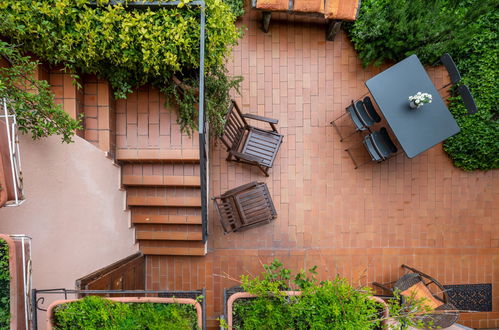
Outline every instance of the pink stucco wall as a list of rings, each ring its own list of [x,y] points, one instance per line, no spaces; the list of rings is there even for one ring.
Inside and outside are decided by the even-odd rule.
[[[47,288],[74,288],[74,282],[78,278],[136,252],[133,230],[129,227],[129,214],[124,209],[124,191],[119,190],[120,168],[107,158],[103,152],[79,137],[75,137],[75,142],[71,144],[62,144],[59,137],[52,137],[36,141],[27,136],[20,136],[22,164],[26,201],[19,207],[0,208],[0,233],[13,234],[25,234],[32,237],[33,287],[38,289]]]

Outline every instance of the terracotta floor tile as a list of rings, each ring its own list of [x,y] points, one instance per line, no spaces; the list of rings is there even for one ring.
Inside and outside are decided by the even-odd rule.
[[[397,279],[403,272],[399,265],[406,263],[435,276],[444,284],[493,283],[496,289],[499,283],[499,171],[466,173],[454,167],[439,145],[412,160],[401,155],[381,164],[369,164],[356,170],[344,149],[360,141],[361,135],[354,135],[342,143],[329,122],[343,113],[350,102],[366,93],[364,81],[387,68],[363,68],[344,32],[340,32],[333,43],[324,41],[324,26],[294,19],[275,20],[268,35],[260,31],[257,12],[249,12],[240,23],[249,29],[234,51],[228,66],[233,74],[244,75],[241,95],[234,95],[244,111],[279,119],[278,128],[286,137],[268,179],[254,168],[225,161],[226,152],[220,143],[211,145],[210,170],[210,196],[218,195],[231,188],[255,180],[267,182],[279,216],[273,223],[244,232],[224,235],[215,211],[210,204],[208,251],[207,257],[148,257],[148,288],[178,290],[207,288],[207,315],[210,325],[221,314],[223,289],[238,284],[231,279],[247,273],[256,274],[261,271],[261,262],[268,262],[277,257],[296,270],[314,265],[319,265],[321,278],[330,278],[337,273],[354,281],[369,285],[372,281],[387,282]],[[188,145],[194,149],[198,146],[198,135],[190,137],[180,134],[175,112],[164,107],[164,97],[152,88],[143,88],[118,103],[117,144],[119,149],[134,148],[140,145],[173,149]],[[141,168],[125,170],[136,175],[158,175],[160,170],[166,175],[192,175],[191,169],[170,167]],[[496,326],[499,304],[494,304],[494,313],[480,313],[479,319],[466,319],[463,324],[478,326]],[[448,79],[442,68],[430,68],[428,73],[438,85]],[[196,215],[189,208],[176,210],[176,214]],[[346,119],[343,128],[348,133],[354,130]],[[152,190],[147,193],[154,197],[159,191]],[[127,139],[121,135],[126,129]]]

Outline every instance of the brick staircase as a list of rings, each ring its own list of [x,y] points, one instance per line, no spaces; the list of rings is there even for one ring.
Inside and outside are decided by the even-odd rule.
[[[127,198],[127,206],[131,212],[131,219],[136,231],[136,240],[139,244],[140,251],[147,255],[167,255],[202,256],[206,254],[206,250],[202,235],[201,204],[199,166],[199,151],[195,149],[164,150],[138,149],[118,149],[117,154],[117,159],[122,165],[122,184],[126,188]]]
[[[203,239],[201,207],[199,136],[195,133],[191,138],[181,132],[177,122],[176,112],[164,107],[165,101],[158,91],[151,87],[144,87],[130,95],[127,99],[116,102],[116,159],[122,168],[122,183],[127,195],[127,207],[131,212],[131,222],[135,229],[140,251],[147,255],[202,256],[206,254],[206,245]]]

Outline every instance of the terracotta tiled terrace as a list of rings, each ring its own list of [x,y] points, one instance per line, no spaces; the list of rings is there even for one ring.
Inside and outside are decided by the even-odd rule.
[[[241,95],[234,95],[244,111],[279,119],[279,131],[286,135],[277,160],[267,179],[256,168],[225,162],[226,152],[220,143],[212,142],[210,162],[210,195],[214,196],[236,186],[256,180],[267,182],[278,213],[277,221],[245,232],[224,235],[215,212],[211,205],[209,224],[208,254],[204,257],[148,257],[147,284],[150,289],[186,290],[206,287],[208,326],[217,326],[216,318],[223,313],[223,289],[238,284],[227,277],[237,278],[241,274],[258,274],[262,269],[261,264],[278,258],[291,268],[296,269],[318,265],[321,277],[333,277],[336,273],[364,284],[396,280],[402,273],[399,265],[406,263],[431,274],[445,284],[494,283],[493,302],[494,312],[462,315],[460,323],[475,327],[499,327],[499,171],[467,173],[455,168],[439,145],[411,160],[401,154],[383,164],[367,165],[356,170],[344,149],[360,139],[359,134],[342,143],[329,122],[342,113],[349,102],[367,92],[364,82],[382,69],[378,68],[363,68],[344,32],[340,33],[334,42],[325,42],[323,25],[300,21],[273,19],[271,32],[265,35],[260,29],[256,13],[246,15],[240,24],[248,28],[229,64],[232,74],[244,76]],[[436,86],[443,85],[447,78],[443,70],[427,68]]]
[[[193,290],[206,288],[208,328],[218,328],[217,318],[223,313],[223,289],[239,284],[235,280],[242,274],[259,274],[263,264],[278,258],[289,268],[296,270],[318,265],[320,278],[330,278],[338,274],[362,285],[396,280],[403,272],[400,265],[407,264],[430,274],[444,284],[493,283],[493,312],[461,314],[459,323],[476,328],[499,328],[499,171],[464,172],[454,167],[440,144],[411,160],[401,154],[383,163],[366,165],[356,169],[344,149],[361,141],[359,133],[341,142],[330,122],[344,112],[347,105],[367,93],[364,82],[386,68],[363,68],[344,31],[340,31],[333,42],[324,40],[324,24],[273,14],[270,33],[260,31],[260,14],[250,10],[238,24],[247,28],[228,64],[230,73],[244,77],[240,95],[233,95],[244,112],[279,119],[278,130],[286,136],[268,178],[258,168],[226,162],[227,153],[220,142],[212,140],[209,160],[210,196],[216,196],[232,188],[253,181],[266,182],[279,215],[274,222],[243,232],[224,235],[215,210],[210,204],[207,253],[202,239],[198,135],[181,134],[175,111],[164,106],[165,97],[152,87],[142,87],[124,100],[114,101],[108,82],[94,77],[82,77],[83,90],[77,91],[68,75],[55,68],[40,71],[49,81],[59,103],[74,117],[84,113],[86,128],[77,134],[100,149],[96,149],[80,138],[59,153],[49,152],[45,158],[40,150],[56,150],[53,144],[37,145],[25,138],[27,150],[31,150],[26,167],[31,166],[26,182],[32,196],[38,195],[17,210],[2,210],[2,230],[37,235],[33,241],[67,256],[64,262],[74,261],[78,267],[65,267],[58,277],[52,274],[59,260],[41,249],[34,249],[35,286],[56,287],[72,285],[75,279],[132,253],[138,248],[147,255],[147,290]],[[81,211],[91,204],[92,210],[76,215],[57,214],[53,220],[46,192],[65,188],[63,204]],[[435,85],[442,86],[448,81],[447,73],[441,68],[426,68]],[[121,162],[121,169],[115,168],[108,159],[102,159],[102,151]],[[54,237],[65,237],[64,229],[73,234],[62,246]],[[49,178],[60,173],[68,174],[55,186]],[[39,221],[19,221],[22,209],[25,220],[40,214]],[[342,129],[352,131],[354,126],[345,119]],[[124,203],[130,211],[130,222],[125,221],[129,214],[121,209]],[[40,158],[52,173],[38,166]],[[66,164],[70,154],[76,158],[83,158]],[[354,156],[367,155],[359,148]],[[123,191],[118,190],[120,172]],[[165,256],[172,254],[187,254],[192,256]],[[74,176],[65,166],[76,169]]]

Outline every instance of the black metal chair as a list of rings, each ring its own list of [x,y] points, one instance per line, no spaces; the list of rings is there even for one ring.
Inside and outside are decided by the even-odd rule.
[[[368,114],[375,123],[379,123],[381,120],[381,118],[376,111],[372,102],[369,96],[367,96],[363,99],[363,103],[366,109]]]
[[[461,75],[458,68],[457,67],[450,54],[446,53],[441,56],[440,61],[443,64],[447,71],[449,75],[450,79],[451,82],[443,86],[438,90],[440,90],[452,84],[458,84],[461,79]]]
[[[339,128],[336,124],[336,121],[340,120],[345,114],[349,114],[350,117],[355,126],[356,130],[351,134],[346,137],[354,134],[354,133],[362,131],[367,130],[376,123],[381,121],[380,117],[377,113],[374,107],[370,98],[366,96],[363,101],[359,100],[355,101],[352,100],[351,105],[346,108],[346,112],[332,121],[331,123],[338,133],[342,142],[344,138],[341,133]]]
[[[385,161],[397,153],[398,149],[390,137],[385,127],[382,127],[379,131],[375,131],[365,136],[362,142],[370,155],[372,161],[379,162]],[[345,149],[354,163],[356,169],[360,166],[370,161],[368,161],[359,164],[358,165],[351,153],[349,148]]]
[[[462,85],[458,86],[457,90],[461,97],[468,112],[468,114],[472,114],[477,113],[478,109],[475,102],[473,97],[467,85]]]
[[[399,291],[403,304],[408,297],[421,298],[425,298],[423,302],[427,307],[435,311],[415,316],[418,319],[428,328],[445,328],[449,327],[455,323],[459,316],[459,312],[455,306],[451,303],[444,287],[434,278],[418,270],[403,264],[402,268],[409,271],[398,280],[387,284],[381,284],[373,281],[373,285],[390,292]]]

